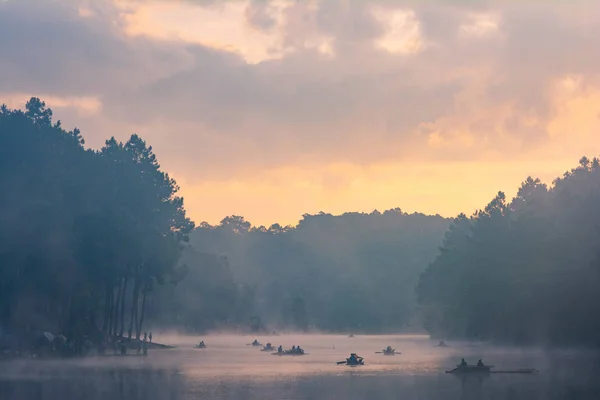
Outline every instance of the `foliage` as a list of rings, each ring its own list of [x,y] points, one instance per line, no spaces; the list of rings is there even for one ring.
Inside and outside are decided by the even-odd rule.
[[[442,217],[408,214],[396,209],[380,213],[347,213],[339,216],[323,213],[316,215],[305,215],[296,227],[278,225],[254,227],[241,216],[225,217],[217,227],[203,222],[192,234],[190,240],[193,246],[204,252],[215,252],[227,256],[235,281],[251,293],[252,303],[245,312],[238,311],[239,321],[249,325],[252,316],[258,316],[266,326],[302,330],[313,328],[336,331],[348,330],[377,332],[398,330],[412,323],[416,302],[414,290],[420,274],[432,260],[449,222]]]
[[[186,216],[176,182],[162,171],[151,148],[138,135],[132,135],[126,143],[119,143],[112,137],[100,151],[86,150],[80,130],[65,131],[59,122],[52,124],[52,113],[39,98],[31,98],[24,111],[0,107],[0,184],[3,193],[0,197],[0,326],[20,332],[51,330],[75,337],[102,333],[108,335],[128,333],[139,337],[144,322],[145,302],[148,293],[174,273],[183,245],[194,225]]]
[[[538,179],[528,178],[521,186],[516,197],[509,203],[501,192],[483,209],[468,219],[464,214],[456,218],[448,231],[438,256],[421,277],[418,289],[419,298],[424,310],[426,327],[433,335],[463,337],[521,343],[599,344],[597,315],[600,309],[596,294],[600,283],[598,251],[600,219],[600,161],[583,158],[578,167],[566,173],[549,188]]]

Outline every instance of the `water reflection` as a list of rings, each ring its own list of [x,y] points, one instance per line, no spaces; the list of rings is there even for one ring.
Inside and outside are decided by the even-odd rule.
[[[352,339],[323,335],[305,337],[281,337],[282,344],[300,344],[311,354],[303,357],[275,357],[244,346],[246,339],[237,337],[216,337],[207,339],[208,350],[193,350],[193,341],[179,338],[178,349],[152,353],[147,359],[74,360],[66,362],[50,361],[0,363],[0,400],[107,399],[151,400],[208,399],[303,399],[436,399],[600,399],[598,356],[583,352],[552,353],[535,350],[456,346],[451,349],[434,349],[427,339],[400,337],[359,337]],[[499,367],[512,368],[530,367],[540,369],[540,374],[533,376],[516,375],[460,376],[444,374],[444,370],[452,367],[463,356],[473,361],[483,358]],[[355,351],[366,358],[367,366],[355,368],[334,365],[350,351]],[[373,354],[385,344],[395,345],[403,354],[389,357]]]
[[[150,400],[167,399],[185,399],[186,386],[184,376],[176,371],[152,370],[141,370],[117,370],[73,371],[69,373],[62,371],[49,371],[28,379],[0,380],[0,398],[10,400],[32,400],[83,399],[87,400],[114,399],[146,399]]]

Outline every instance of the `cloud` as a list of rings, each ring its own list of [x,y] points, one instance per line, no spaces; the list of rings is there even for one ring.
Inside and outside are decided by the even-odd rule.
[[[581,152],[600,151],[594,140],[599,108],[600,66],[600,3],[585,0],[564,2],[444,1],[271,1],[63,0],[10,0],[0,3],[0,74],[0,100],[15,101],[29,95],[42,95],[66,126],[79,125],[91,146],[99,146],[108,135],[124,137],[134,131],[143,135],[155,148],[163,165],[192,185],[252,177],[263,172],[307,165],[324,171],[332,165],[349,164],[361,169],[383,164],[414,165],[437,163],[518,162],[568,149],[563,159],[576,160]],[[339,179],[322,173],[330,186]],[[353,186],[351,180],[339,178],[345,187]]]

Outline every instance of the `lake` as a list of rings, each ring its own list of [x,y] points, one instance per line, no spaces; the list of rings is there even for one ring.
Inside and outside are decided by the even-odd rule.
[[[428,337],[414,335],[360,336],[349,338],[345,335],[285,335],[256,338],[263,343],[270,342],[275,346],[281,344],[286,349],[298,344],[309,354],[299,357],[275,356],[248,345],[255,338],[248,336],[218,335],[201,337],[209,348],[193,349],[199,338],[155,334],[156,341],[177,346],[176,349],[150,351],[148,357],[112,357],[64,360],[25,360],[0,362],[0,400],[107,399],[149,400],[168,399],[216,399],[220,400],[287,399],[430,399],[434,400],[461,399],[600,399],[600,360],[597,353],[578,350],[546,350],[535,348],[500,348],[483,344],[449,343],[450,348],[436,348]],[[533,375],[496,375],[463,378],[443,373],[458,363],[463,356],[470,363],[476,363],[479,358],[497,369],[537,368],[540,372]],[[335,364],[346,358],[352,351],[364,357],[366,365],[357,367]],[[374,354],[389,344],[402,354],[394,356]]]

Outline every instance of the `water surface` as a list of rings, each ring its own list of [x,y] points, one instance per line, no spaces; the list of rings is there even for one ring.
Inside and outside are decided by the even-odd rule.
[[[199,338],[155,335],[157,341],[177,345],[176,349],[151,351],[148,357],[115,357],[72,360],[24,360],[0,363],[0,400],[99,399],[129,399],[133,400],[184,399],[400,399],[600,399],[600,365],[596,354],[583,351],[550,351],[533,348],[508,348],[452,343],[450,348],[434,348],[435,343],[423,336],[357,336],[352,338],[342,335],[286,335],[257,338],[263,343],[269,341],[275,346],[282,344],[285,349],[298,344],[309,354],[299,357],[275,356],[248,345],[255,337],[222,335],[203,337],[208,349],[193,349]],[[443,373],[458,362],[462,356],[474,363],[480,358],[500,369],[537,368],[541,373],[534,375],[498,375],[463,378]],[[335,362],[344,360],[351,351],[365,357],[366,365],[358,367],[338,366]],[[374,353],[390,345],[402,353],[393,357]]]

